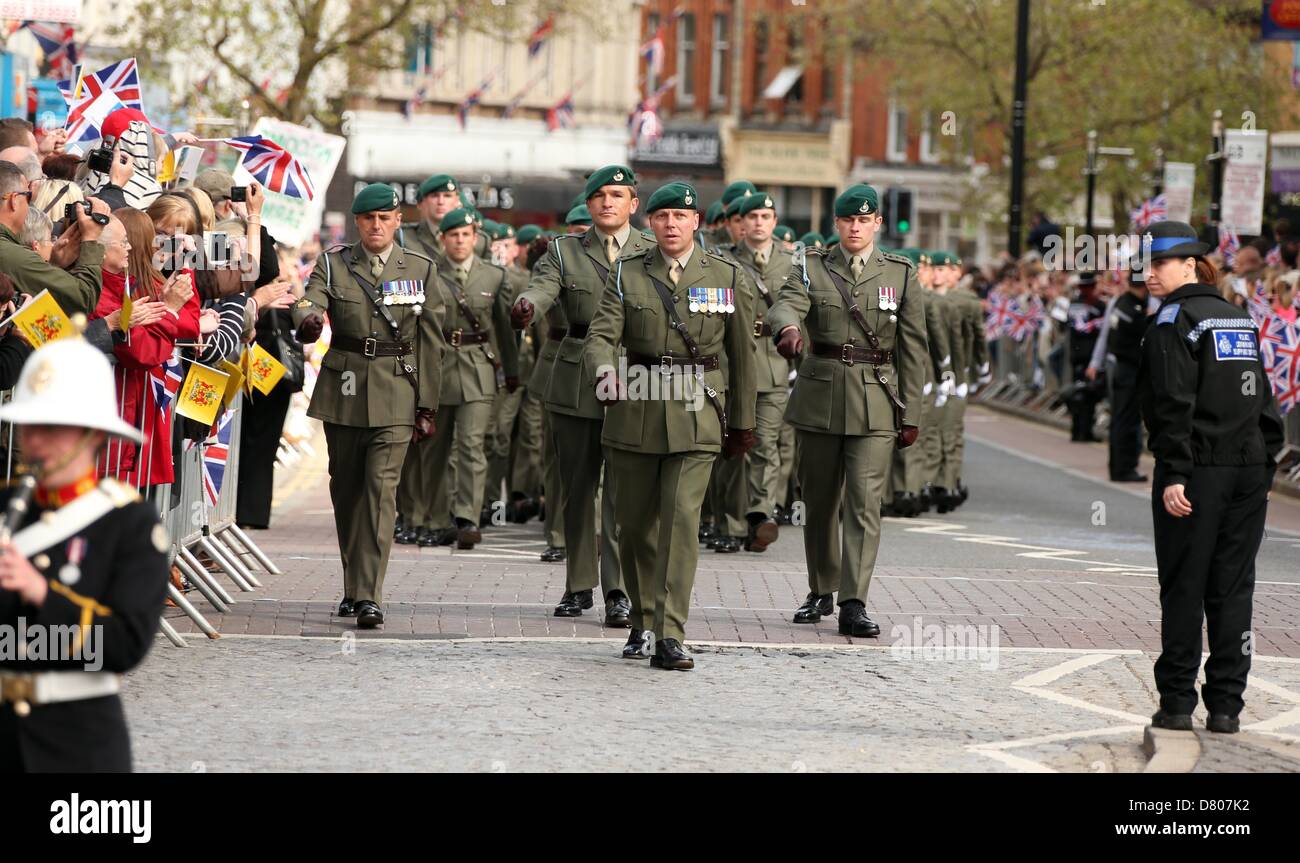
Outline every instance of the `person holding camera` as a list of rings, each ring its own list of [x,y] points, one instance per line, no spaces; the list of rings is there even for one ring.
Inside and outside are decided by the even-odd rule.
[[[105,249],[99,237],[108,220],[109,208],[103,201],[92,199],[77,206],[74,216],[55,244],[50,262],[46,262],[36,252],[22,244],[19,239],[25,224],[32,197],[26,176],[12,163],[0,162],[0,270],[12,277],[19,290],[33,296],[46,289],[66,314],[88,314],[96,307],[101,289],[101,268]]]

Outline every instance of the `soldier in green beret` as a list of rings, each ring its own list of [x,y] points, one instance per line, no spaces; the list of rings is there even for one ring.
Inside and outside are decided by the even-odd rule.
[[[753,195],[758,191],[755,185],[747,180],[738,180],[728,185],[724,190],[721,200],[721,213],[722,225],[720,230],[715,230],[713,238],[715,246],[726,248],[732,247],[740,241],[740,232],[743,228],[740,218],[732,206],[737,199]]]
[[[527,224],[519,228],[516,234],[516,241],[522,247],[526,247],[529,245],[542,234],[542,230],[539,225],[531,224]]]
[[[292,316],[302,342],[315,343],[328,313],[333,333],[330,348],[324,355],[308,413],[323,421],[329,456],[330,490],[343,569],[344,595],[337,614],[357,617],[358,627],[369,628],[382,624],[382,587],[393,535],[399,474],[409,442],[432,436],[441,392],[444,305],[435,287],[437,269],[431,258],[393,243],[400,224],[398,193],[388,185],[371,184],[356,195],[351,209],[362,239],[348,250],[322,253]]]
[[[590,174],[583,194],[594,225],[585,233],[556,239],[534,269],[528,289],[516,302],[512,315],[516,327],[524,328],[538,315],[561,309],[565,331],[553,330],[562,340],[551,371],[545,402],[555,439],[560,481],[559,502],[563,505],[566,555],[566,589],[553,614],[573,617],[594,606],[593,592],[598,583],[603,588],[606,625],[628,626],[631,603],[621,572],[615,517],[617,487],[608,468],[601,434],[604,412],[595,395],[594,379],[581,364],[583,345],[610,271],[621,256],[653,248],[653,239],[632,227],[629,221],[639,206],[635,174],[626,165],[608,165]],[[602,472],[604,476],[598,548],[596,519],[598,492],[602,485]]]
[[[565,222],[569,229],[569,234],[581,234],[586,232],[592,224],[592,217],[586,203],[572,207],[566,215]]]
[[[449,174],[435,174],[423,181],[417,189],[417,206],[422,218],[418,223],[403,225],[403,239],[406,245],[433,259],[437,263],[441,263],[442,251],[438,236],[439,232],[438,225],[445,214],[458,206],[460,201],[460,184]]]
[[[843,241],[837,250],[805,249],[802,266],[795,266],[767,315],[781,355],[794,360],[804,349],[800,326],[805,324],[811,344],[801,363],[786,414],[799,439],[798,473],[806,508],[805,547],[811,593],[795,614],[795,622],[813,623],[832,612],[835,589],[839,589],[839,633],[856,637],[878,637],[880,627],[866,614],[865,603],[879,543],[881,495],[895,446],[908,447],[917,439],[925,356],[924,311],[911,262],[905,257],[879,251],[875,243],[881,220],[876,189],[861,183],[844,190],[834,203],[835,226]]]
[[[819,232],[811,231],[803,235],[799,238],[799,242],[806,248],[810,248],[821,249],[825,247],[825,239]]]
[[[785,225],[777,225],[772,234],[773,238],[778,242],[782,244],[782,248],[786,251],[793,252],[796,238],[793,228]]]
[[[966,500],[968,493],[961,481],[964,447],[964,418],[967,398],[978,385],[991,379],[982,305],[972,287],[960,284],[962,274],[959,257],[951,253],[936,249],[930,256],[935,288],[945,315],[952,354],[952,388],[939,418],[941,451],[935,483],[931,496],[939,513],[950,512]]]
[[[838,232],[834,232],[825,239],[825,248],[830,249],[838,245],[840,241],[840,237]]]
[[[615,500],[625,581],[632,599],[632,631],[622,654],[629,658],[644,658],[655,641],[652,666],[686,671],[694,666],[682,645],[699,551],[697,536],[701,507],[717,452],[740,458],[753,444],[755,398],[752,299],[742,285],[742,274],[733,263],[696,247],[693,238],[699,226],[698,195],[687,183],[671,183],[654,192],[648,203],[649,221],[659,246],[627,251],[613,263],[582,357],[598,396],[607,407],[602,435],[617,490]],[[724,357],[729,369],[725,382],[722,370]]]
[[[711,203],[707,209],[703,221],[705,230],[708,234],[713,235],[721,228],[723,220],[723,202],[719,199]]]

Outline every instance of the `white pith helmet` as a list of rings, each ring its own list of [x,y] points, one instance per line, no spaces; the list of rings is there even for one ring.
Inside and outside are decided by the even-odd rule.
[[[0,421],[23,425],[46,425],[69,426],[98,430],[139,443],[143,440],[142,432],[119,418],[116,401],[116,389],[110,364],[103,354],[80,337],[69,337],[48,343],[34,351],[24,364],[11,401],[0,407]]]

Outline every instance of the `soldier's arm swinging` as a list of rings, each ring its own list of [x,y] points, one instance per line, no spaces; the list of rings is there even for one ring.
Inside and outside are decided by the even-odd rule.
[[[602,390],[602,373],[611,374],[617,379],[617,369],[615,364],[618,348],[622,340],[625,315],[621,282],[623,262],[619,260],[610,272],[596,312],[591,321],[583,353],[583,361],[588,371],[596,382],[598,397]]]
[[[503,272],[501,282],[493,305],[492,324],[500,356],[504,376],[509,390],[513,392],[519,383],[518,346],[511,321],[510,309],[512,304],[512,291],[508,276]]]
[[[536,264],[526,289],[514,303],[512,313],[512,323],[516,329],[523,329],[533,318],[543,316],[557,300],[563,287],[563,268],[558,257],[561,253],[558,240],[551,243],[546,253]]]
[[[807,260],[805,256],[802,266],[793,268],[778,292],[775,304],[767,311],[766,320],[770,323],[772,335],[782,356],[793,360],[802,349],[802,339],[799,329],[809,311]]]
[[[902,422],[904,426],[918,427],[920,420],[921,392],[925,378],[925,363],[929,361],[926,335],[924,302],[914,271],[908,268],[908,274],[898,312],[899,319],[895,353],[897,366],[899,397],[904,403],[905,408]]]

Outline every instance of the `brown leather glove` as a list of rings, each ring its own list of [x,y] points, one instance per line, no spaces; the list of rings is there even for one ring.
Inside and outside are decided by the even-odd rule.
[[[728,428],[724,438],[722,449],[725,458],[729,459],[742,455],[752,449],[755,443],[755,437],[753,431],[748,429],[734,429]]]
[[[804,348],[799,328],[791,326],[781,332],[776,344],[778,352],[782,357],[792,360],[798,358]]]
[[[412,442],[417,442],[433,436],[436,430],[435,423],[435,412],[429,409],[419,408],[416,413],[415,423],[412,438]]]
[[[512,327],[517,330],[521,330],[527,327],[532,320],[535,310],[533,305],[526,299],[521,297],[515,303],[510,312]]]
[[[319,338],[323,330],[324,320],[322,315],[314,313],[304,318],[297,329],[297,338],[303,345],[315,343]]]
[[[520,379],[516,376],[505,376],[504,383],[508,393],[513,394],[518,388],[520,384]]]
[[[919,435],[919,429],[917,426],[903,425],[898,433],[896,445],[898,449],[906,448],[915,443]]]
[[[606,371],[597,381],[595,387],[597,400],[603,405],[608,405],[625,399],[627,395],[625,383],[620,380],[616,371]]]

